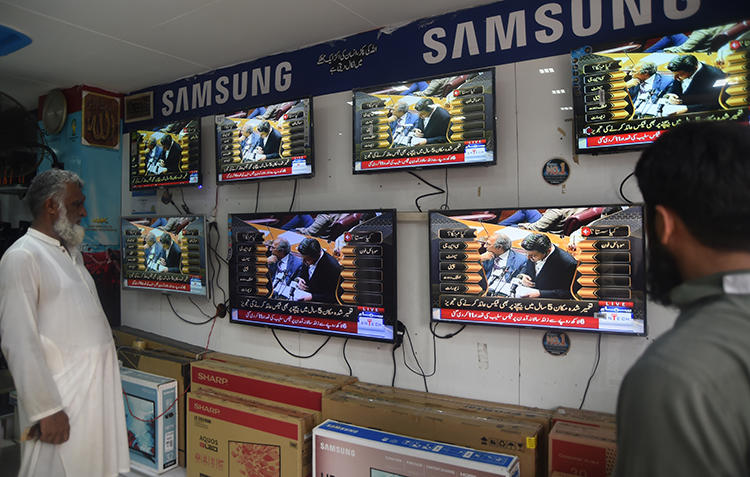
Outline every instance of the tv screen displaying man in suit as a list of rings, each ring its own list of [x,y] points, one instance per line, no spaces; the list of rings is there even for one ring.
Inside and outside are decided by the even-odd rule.
[[[495,163],[494,69],[455,73],[447,76],[401,81],[379,86],[354,90],[353,102],[354,142],[354,173],[364,173],[432,167],[460,166]]]
[[[578,207],[431,211],[429,215],[430,237],[430,280],[432,320],[468,324],[564,329],[641,335],[645,333],[645,269],[642,208],[638,206],[606,205],[590,205]]]
[[[202,181],[200,162],[200,120],[192,119],[159,125],[149,129],[144,129],[131,132],[130,153],[130,190],[153,187],[169,186],[200,185]]]

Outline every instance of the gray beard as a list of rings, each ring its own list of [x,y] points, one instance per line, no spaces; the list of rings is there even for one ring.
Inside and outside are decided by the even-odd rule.
[[[78,248],[81,244],[84,238],[85,230],[81,225],[75,224],[70,221],[67,216],[67,211],[65,206],[62,202],[58,202],[60,215],[53,226],[53,230],[57,233],[60,238],[62,243],[68,248]]]

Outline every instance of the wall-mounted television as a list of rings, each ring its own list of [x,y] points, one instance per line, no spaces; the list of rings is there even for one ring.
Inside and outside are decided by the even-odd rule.
[[[353,103],[353,172],[364,173],[439,167],[494,164],[496,160],[495,103],[495,77],[494,68],[483,70],[464,72],[438,77],[396,82],[380,86],[354,90]]]
[[[643,208],[639,205],[592,205],[580,207],[520,209],[444,210],[429,212],[431,321],[440,322],[601,332],[640,336],[646,334],[645,259]]]
[[[174,122],[147,129],[138,130],[130,132],[130,190],[154,187],[162,187],[193,185],[198,186],[202,184],[201,161],[200,162],[201,146],[200,118]]]
[[[312,97],[282,103],[260,106],[226,115],[217,115],[215,119],[217,182],[222,183],[234,181],[265,179],[269,178],[310,177],[314,175]]]
[[[580,153],[613,152],[641,148],[654,141],[666,130],[688,121],[748,121],[748,95],[747,84],[750,80],[750,21],[746,20],[695,30],[613,44],[586,46],[572,51],[573,98],[575,121],[576,151]]]
[[[393,342],[396,323],[396,211],[391,209],[381,210],[367,210],[230,214],[229,219],[230,247],[229,274],[230,322],[388,342]]]
[[[122,217],[121,222],[122,260],[122,288],[162,291],[207,296],[206,237],[205,217],[199,216],[139,216],[137,217]]]

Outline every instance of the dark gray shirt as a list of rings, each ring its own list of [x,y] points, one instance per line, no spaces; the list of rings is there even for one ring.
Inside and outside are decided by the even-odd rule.
[[[671,292],[672,301],[681,311],[673,328],[655,341],[628,372],[620,390],[617,413],[618,427],[618,456],[615,476],[620,477],[689,476],[750,476],[750,270],[709,276],[682,284]]]

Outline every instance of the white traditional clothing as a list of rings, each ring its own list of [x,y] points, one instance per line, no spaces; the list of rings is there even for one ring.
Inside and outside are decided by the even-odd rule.
[[[0,335],[2,347],[17,389],[21,429],[26,430],[43,418],[63,410],[69,418],[70,436],[66,443],[55,445],[34,440],[23,442],[20,477],[42,476],[47,477],[113,477],[130,470],[127,435],[118,362],[110,328],[100,303],[93,279],[84,266],[80,250],[69,251],[55,239],[30,227],[27,233],[10,247],[0,261]]]

